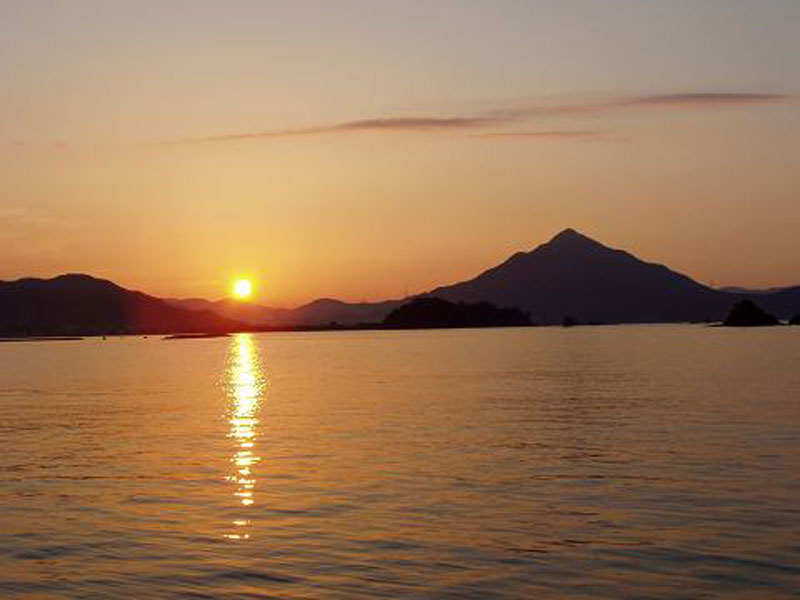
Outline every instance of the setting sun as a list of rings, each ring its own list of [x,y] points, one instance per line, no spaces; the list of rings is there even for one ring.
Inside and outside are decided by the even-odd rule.
[[[253,286],[251,281],[247,279],[240,279],[234,282],[233,289],[233,295],[238,298],[243,299],[250,297],[252,293]]]

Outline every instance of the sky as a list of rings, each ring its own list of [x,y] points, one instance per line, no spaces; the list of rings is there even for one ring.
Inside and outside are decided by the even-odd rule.
[[[766,287],[800,283],[800,3],[796,0],[564,0],[310,1],[0,0],[0,279],[84,272],[163,297],[224,297],[234,277],[253,278],[259,303],[290,307],[322,296],[357,301],[398,297],[472,277],[518,251],[532,249],[566,227],[683,272],[706,284]]]

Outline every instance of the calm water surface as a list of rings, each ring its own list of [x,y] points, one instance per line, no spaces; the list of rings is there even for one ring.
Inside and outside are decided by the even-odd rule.
[[[122,339],[0,344],[0,598],[653,598],[798,598],[800,586],[800,327],[738,331],[684,325],[452,331],[265,334],[201,340]]]

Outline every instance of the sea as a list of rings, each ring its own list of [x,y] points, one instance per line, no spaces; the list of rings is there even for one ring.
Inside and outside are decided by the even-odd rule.
[[[452,330],[262,333],[207,339],[163,340],[159,335],[0,344],[0,599],[210,598],[259,599],[796,598],[800,597],[800,326],[729,330],[690,324]]]

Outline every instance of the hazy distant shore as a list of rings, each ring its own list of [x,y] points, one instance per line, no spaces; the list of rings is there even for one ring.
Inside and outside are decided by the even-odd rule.
[[[281,309],[230,298],[216,301],[160,298],[125,288],[113,282],[81,274],[67,274],[48,279],[26,278],[0,284],[0,334],[8,338],[57,336],[219,334],[246,331],[316,331],[362,329],[414,329],[418,328],[647,323],[712,323],[724,321],[736,304],[746,299],[779,321],[800,321],[800,285],[747,293],[713,289],[667,267],[642,260],[629,253],[606,246],[570,228],[527,252],[520,252],[476,277],[405,298],[372,302],[350,303],[324,297],[294,309]]]

